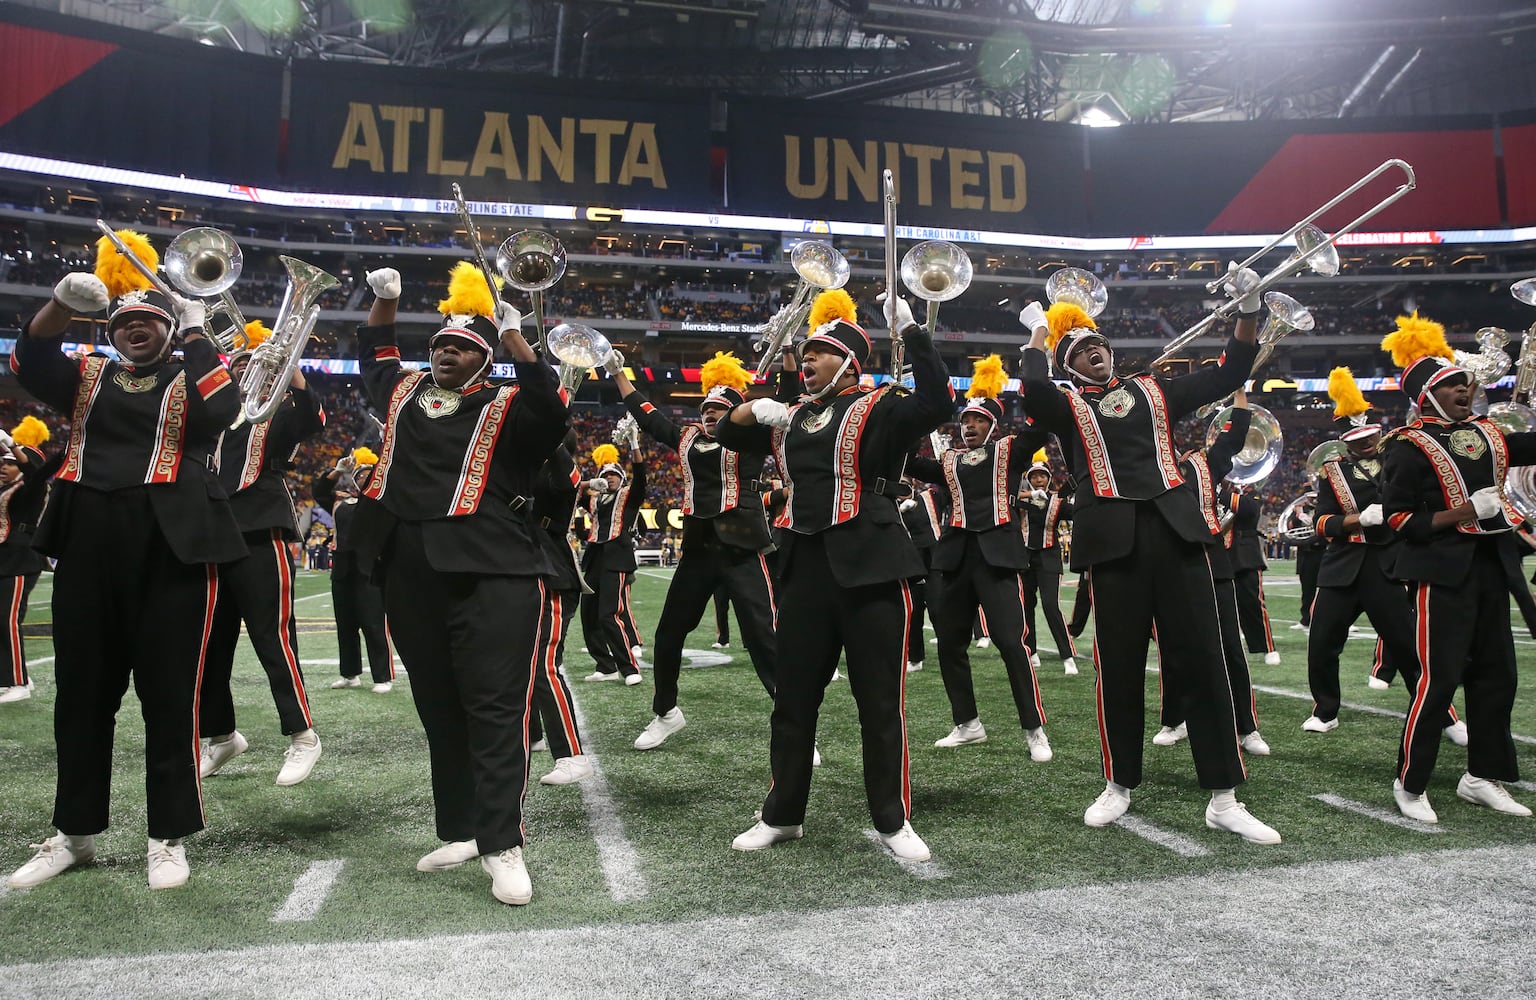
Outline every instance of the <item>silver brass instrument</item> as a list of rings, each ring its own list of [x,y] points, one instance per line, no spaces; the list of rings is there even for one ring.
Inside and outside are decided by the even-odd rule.
[[[560,362],[559,373],[560,384],[573,396],[581,382],[585,380],[589,369],[603,365],[613,352],[611,344],[603,334],[588,326],[571,323],[562,323],[553,328],[548,335],[548,351]]]
[[[1093,273],[1081,268],[1067,267],[1054,271],[1045,283],[1045,295],[1050,303],[1065,302],[1076,306],[1091,318],[1097,317],[1107,305],[1107,291],[1102,281]]]
[[[1338,460],[1348,455],[1348,444],[1337,439],[1322,442],[1312,450],[1305,463],[1309,474],[1314,480],[1322,475],[1325,467],[1329,462]]]
[[[198,227],[185,230],[173,239],[166,250],[163,266],[169,280],[188,295],[197,298],[217,298],[208,310],[209,325],[205,331],[228,353],[243,346],[246,319],[228,290],[234,285],[243,270],[243,253],[235,240],[222,230],[210,227]],[[229,324],[226,331],[214,332],[211,320],[221,313]]]
[[[639,450],[639,425],[633,414],[627,414],[617,422],[612,433],[612,441],[616,444],[626,445],[632,452]]]
[[[1316,490],[1308,490],[1294,499],[1281,511],[1275,525],[1277,533],[1288,541],[1295,542],[1305,541],[1309,538],[1315,536],[1314,518],[1317,495]]]
[[[454,182],[451,188],[460,222],[464,228],[477,264],[483,275],[493,300],[499,305],[501,299],[478,234],[478,229],[473,221],[458,183]]]
[[[845,257],[830,244],[822,241],[801,241],[791,253],[791,265],[801,280],[789,302],[781,307],[760,329],[753,349],[762,352],[754,379],[763,379],[797,330],[807,322],[814,293],[844,287],[851,275],[851,269]]]
[[[899,271],[902,282],[914,296],[927,302],[926,328],[932,333],[936,328],[939,303],[955,298],[967,289],[973,279],[973,265],[967,254],[957,245],[950,241],[924,241],[911,248],[902,259]]]
[[[898,268],[896,226],[896,192],[893,172],[886,168],[883,172],[883,213],[885,248],[885,293],[888,300],[897,294],[896,287]],[[901,331],[895,329],[893,324],[890,333],[891,342],[890,377],[900,382],[904,373],[904,341]]]
[[[1536,409],[1532,409],[1536,386],[1536,322],[1522,334],[1520,353],[1515,364],[1515,384],[1510,401],[1494,404],[1488,408],[1487,416],[1506,433],[1536,431]],[[1504,496],[1520,515],[1529,520],[1536,520],[1536,467],[1515,466],[1508,469],[1503,487]],[[1512,284],[1510,291],[1516,299],[1527,305],[1536,305],[1536,278],[1527,278]]]
[[[529,295],[534,323],[541,351],[551,351],[544,328],[544,310],[543,293],[561,280],[567,268],[566,253],[560,241],[549,233],[533,230],[525,230],[515,233],[502,242],[497,251],[496,267],[507,283]]]
[[[1293,298],[1280,292],[1267,292],[1263,298],[1269,310],[1264,324],[1257,336],[1259,350],[1247,377],[1252,378],[1272,356],[1276,344],[1285,336],[1298,330],[1309,331],[1314,328],[1315,322],[1309,311]],[[1197,416],[1203,419],[1220,408],[1229,404],[1235,393],[1222,401],[1206,404],[1197,411]]]
[[[1412,166],[1400,159],[1389,159],[1239,264],[1239,269],[1251,266],[1265,255],[1288,240],[1295,240],[1298,251],[1263,278],[1250,294],[1261,294],[1306,267],[1323,276],[1332,276],[1338,273],[1337,241],[1415,189],[1416,179]],[[1325,235],[1312,223],[1382,174],[1393,168],[1400,169],[1407,179],[1399,187],[1365,212],[1330,236]],[[1238,309],[1238,300],[1232,298],[1172,341],[1153,365],[1165,362],[1180,352],[1188,344],[1206,333],[1218,322],[1228,317]],[[1227,279],[1219,276],[1207,285],[1208,292],[1216,293]]]
[[[335,277],[315,266],[292,257],[279,256],[290,277],[269,339],[255,348],[240,382],[243,401],[242,418],[253,426],[271,418],[282,403],[307,341],[312,333],[320,311],[317,301],[322,294],[341,283]]]
[[[107,223],[97,219],[97,226],[107,237],[120,254],[151,283],[155,290],[172,302],[180,297],[165,280],[136,255]],[[216,336],[209,337],[224,353],[232,353],[235,348],[234,344],[224,342]]]
[[[1277,420],[1267,408],[1250,404],[1251,417],[1243,448],[1234,456],[1231,470],[1225,478],[1230,482],[1244,485],[1257,483],[1268,477],[1278,463],[1283,447],[1283,433]],[[1207,430],[1206,447],[1212,447],[1233,414],[1231,407],[1220,410]]]

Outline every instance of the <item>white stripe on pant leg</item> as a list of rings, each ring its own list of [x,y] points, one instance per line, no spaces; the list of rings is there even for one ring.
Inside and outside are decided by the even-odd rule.
[[[303,922],[313,920],[323,906],[343,869],[345,862],[338,859],[314,862],[295,880],[293,889],[283,904],[271,918],[271,922]]]

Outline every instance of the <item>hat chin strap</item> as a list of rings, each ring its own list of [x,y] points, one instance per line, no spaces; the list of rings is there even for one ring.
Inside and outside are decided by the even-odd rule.
[[[846,373],[852,361],[851,354],[845,354],[844,360],[834,376],[823,389],[806,395],[811,402],[820,402],[834,389]]]
[[[1113,352],[1106,347],[1105,352],[1109,354],[1111,374],[1105,378],[1099,379],[1092,378],[1078,371],[1069,361],[1068,366],[1068,371],[1073,381],[1081,385],[1106,386],[1113,378]]]
[[[491,355],[487,354],[486,359],[482,366],[461,385],[455,389],[449,389],[444,391],[463,392],[465,388],[472,385],[489,371],[492,363]],[[436,381],[435,372],[428,376],[432,379],[433,385],[442,388]]]
[[[1427,400],[1430,405],[1441,419],[1451,422],[1451,418],[1444,411],[1432,391],[1426,390],[1421,396],[1421,400]],[[1420,408],[1421,414],[1423,411],[1422,402]]]

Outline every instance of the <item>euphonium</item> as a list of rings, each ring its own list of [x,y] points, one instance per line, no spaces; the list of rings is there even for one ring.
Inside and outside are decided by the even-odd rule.
[[[1297,330],[1309,331],[1314,328],[1315,322],[1309,311],[1297,301],[1284,293],[1268,292],[1262,297],[1269,312],[1256,340],[1260,348],[1249,373],[1250,378],[1265,364],[1272,355],[1276,345],[1283,337]],[[1231,402],[1235,393],[1220,401],[1206,404],[1197,410],[1197,416],[1203,419]]]
[[[780,308],[760,329],[753,348],[762,353],[754,377],[759,380],[764,378],[796,330],[807,322],[812,303],[812,293],[843,287],[851,276],[851,269],[845,257],[830,244],[822,241],[801,241],[791,253],[791,265],[801,280],[789,302]]]
[[[605,336],[591,327],[572,323],[561,323],[549,332],[547,340],[549,351],[559,362],[559,376],[561,385],[573,396],[579,385],[586,377],[589,369],[603,365],[613,353],[613,348]]]
[[[1228,481],[1239,484],[1252,484],[1264,480],[1277,465],[1283,448],[1283,434],[1278,421],[1269,410],[1261,406],[1251,404],[1249,408],[1251,412],[1250,425],[1245,438],[1243,448],[1234,456],[1230,472],[1226,477]],[[1224,409],[1214,417],[1206,435],[1206,448],[1212,446],[1230,418],[1230,410]]]
[[[283,401],[294,372],[319,315],[318,297],[340,283],[336,278],[319,268],[293,257],[279,256],[289,275],[289,283],[274,321],[272,336],[254,350],[240,383],[243,419],[253,425],[271,418]]]

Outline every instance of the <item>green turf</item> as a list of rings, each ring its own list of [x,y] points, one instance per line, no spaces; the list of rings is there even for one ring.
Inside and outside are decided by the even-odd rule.
[[[312,779],[289,790],[273,785],[283,746],[263,674],[242,642],[234,693],[250,752],[205,784],[209,829],[188,842],[192,879],[185,889],[151,894],[144,885],[142,724],[131,692],[120,716],[112,830],[99,839],[100,861],[36,889],[0,897],[5,963],[96,955],[195,950],[286,941],[365,940],[904,902],[1331,859],[1352,859],[1427,850],[1532,842],[1536,824],[1460,804],[1452,791],[1466,752],[1445,744],[1431,792],[1445,833],[1433,837],[1331,809],[1311,796],[1329,792],[1391,811],[1390,785],[1400,722],[1345,709],[1341,729],[1321,738],[1300,733],[1309,702],[1260,694],[1260,725],[1275,755],[1249,759],[1251,780],[1240,792],[1255,813],[1283,832],[1284,845],[1261,848],[1206,829],[1187,745],[1148,749],[1145,784],[1135,794],[1132,814],[1210,849],[1206,857],[1187,859],[1121,829],[1087,830],[1081,813],[1102,787],[1090,662],[1084,646],[1081,676],[1064,677],[1055,657],[1045,654],[1041,685],[1056,760],[1031,763],[996,650],[973,652],[979,702],[991,742],[951,751],[931,746],[952,725],[934,654],[907,685],[916,829],[929,841],[944,878],[918,879],[869,843],[854,709],[845,681],[829,689],[819,742],[827,764],[816,773],[804,840],[748,856],[729,850],[730,838],[750,825],[767,785],[768,702],[737,642],[730,666],[684,670],[680,700],[690,724],[659,750],[641,755],[628,747],[648,719],[651,685],[574,684],[589,731],[649,892],[639,901],[618,905],[608,895],[580,788],[530,785],[526,810],[534,904],[514,909],[496,904],[477,865],[429,876],[414,871],[415,858],[435,846],[424,742],[404,678],[390,695],[326,688],[337,668],[311,665],[312,705],[326,751]],[[46,837],[53,787],[52,670],[44,663],[33,700],[0,707],[0,868],[8,870],[28,857],[27,843]],[[1305,692],[1305,636],[1286,627],[1296,617],[1298,588],[1275,580],[1268,594],[1283,665],[1253,668],[1258,683]],[[346,869],[315,921],[277,924],[270,920],[310,861],[345,858]],[[1345,700],[1401,711],[1404,690],[1370,691],[1364,684],[1371,642],[1351,641],[1343,669]],[[636,583],[633,603],[648,638],[660,611],[666,581],[648,569]],[[297,584],[302,619],[330,617],[327,577],[304,573]],[[335,634],[321,630],[300,637],[304,658],[336,658]],[[1525,695],[1516,706],[1514,732],[1536,736],[1536,710]],[[591,671],[576,627],[567,661],[573,679]],[[1148,674],[1148,734],[1156,730],[1157,675]],[[706,650],[714,636],[711,616],[689,646]],[[1517,743],[1522,764],[1534,774],[1532,745]],[[1536,647],[1520,631],[1519,655],[1528,664]],[[47,657],[47,641],[33,640],[29,657]],[[535,778],[551,765],[542,753],[534,761]]]

